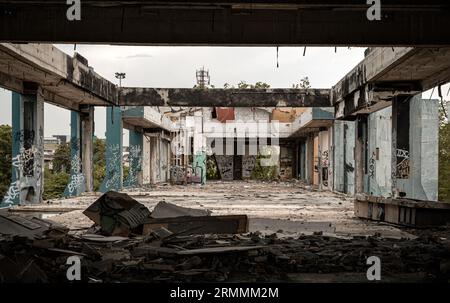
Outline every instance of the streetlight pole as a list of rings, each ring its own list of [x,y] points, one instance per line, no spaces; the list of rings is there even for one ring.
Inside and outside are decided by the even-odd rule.
[[[116,73],[116,78],[119,79],[119,89],[123,88],[122,87],[122,79],[125,79],[126,74],[124,73]],[[111,116],[113,120],[112,121],[114,124],[114,107],[111,107]]]

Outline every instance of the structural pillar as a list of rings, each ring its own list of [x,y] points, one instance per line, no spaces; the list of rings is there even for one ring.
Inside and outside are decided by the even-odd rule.
[[[135,130],[129,130],[129,171],[128,176],[124,183],[124,187],[138,187],[142,186],[142,182],[143,178],[142,173],[142,165],[143,157],[142,159],[143,143],[143,134]]]
[[[193,149],[194,147],[193,156],[193,170],[195,175],[201,177],[201,183],[204,184],[206,183],[206,139],[203,133],[203,111],[198,111],[194,113],[195,124],[193,136]],[[233,147],[234,145],[234,139],[233,141]]]
[[[82,137],[81,128],[81,121],[80,114],[75,111],[71,111],[71,137],[70,141],[71,153],[71,164],[69,184],[66,187],[64,193],[64,197],[70,197],[77,196],[86,191],[85,177],[82,170],[82,156],[81,135]]]
[[[81,147],[82,155],[81,164],[83,175],[84,173],[86,191],[93,192],[94,188],[94,175],[93,154],[94,148],[93,143],[95,127],[94,120],[94,106],[88,106],[81,108],[80,116],[81,120]]]
[[[106,147],[106,166],[105,177],[100,187],[100,192],[105,192],[113,190],[118,191],[122,190],[123,176],[122,160],[123,146],[122,134],[123,130],[122,117],[122,112],[120,107],[115,106],[107,108]]]
[[[43,185],[43,175],[44,159],[43,155],[44,117],[44,101],[42,98],[37,85],[33,83],[24,83],[26,93],[22,94],[12,93],[12,123],[13,127],[12,166],[12,178],[10,186],[0,206],[7,207],[15,204],[38,203],[42,201]]]

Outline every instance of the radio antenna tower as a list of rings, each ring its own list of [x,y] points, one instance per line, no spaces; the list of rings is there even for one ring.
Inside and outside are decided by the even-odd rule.
[[[205,69],[203,66],[201,69],[196,71],[196,75],[197,85],[202,88],[203,88],[208,85],[210,85],[210,77],[209,70],[205,70]]]

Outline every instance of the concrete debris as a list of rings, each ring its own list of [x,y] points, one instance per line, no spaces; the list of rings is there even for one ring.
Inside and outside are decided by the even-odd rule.
[[[351,239],[336,238],[320,235],[306,235],[295,238],[279,238],[275,235],[262,236],[252,233],[245,235],[208,235],[172,236],[163,241],[152,235],[148,237],[135,237],[113,242],[98,242],[68,234],[62,239],[46,238],[53,243],[54,248],[46,249],[35,245],[31,239],[18,237],[0,238],[0,281],[5,282],[27,281],[34,282],[67,282],[66,273],[67,269],[66,260],[71,254],[81,257],[82,275],[82,282],[209,282],[214,281],[225,282],[280,282],[305,281],[328,282],[341,276],[349,277],[356,282],[366,281],[367,257],[374,255],[381,258],[383,266],[383,278],[403,282],[406,275],[415,282],[423,281],[449,281],[450,248],[446,237],[422,236],[414,240],[398,239],[389,239],[378,237],[355,237]]]
[[[210,216],[212,211],[181,207],[169,203],[161,202],[156,205],[152,213],[142,204],[138,202],[126,194],[110,191],[102,196],[84,211],[84,214],[100,226],[100,233],[107,236],[114,236],[147,235],[152,234],[161,240],[174,234],[205,234],[209,233],[220,234],[236,234],[248,232],[248,219],[246,215],[222,216]],[[102,237],[100,241],[108,241]],[[99,241],[99,238],[93,240]]]
[[[150,211],[142,204],[138,202],[126,194],[110,191],[103,195],[84,211],[84,214],[97,224],[101,226],[101,230],[104,235],[111,236],[128,236],[133,232],[139,232],[138,230],[150,215]]]
[[[210,216],[192,217],[188,216],[167,218],[161,218],[155,219],[151,218],[146,220],[143,229],[143,234],[146,235],[162,227],[166,228],[172,232],[180,234],[239,234],[248,232],[248,219],[246,215],[231,215],[227,216]]]
[[[50,233],[54,237],[60,234],[64,234],[69,230],[65,227],[52,222],[34,217],[28,218],[22,216],[16,215],[10,213],[6,210],[0,210],[0,234],[14,236],[18,235],[32,239],[44,237],[46,234]]]
[[[185,216],[207,216],[211,215],[211,211],[209,210],[196,209],[177,206],[177,205],[163,201],[160,201],[154,208],[151,214],[151,218],[165,218]]]

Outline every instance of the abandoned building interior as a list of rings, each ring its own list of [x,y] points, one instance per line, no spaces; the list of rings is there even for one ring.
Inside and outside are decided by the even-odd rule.
[[[383,260],[383,281],[450,281],[450,204],[438,199],[439,128],[442,92],[440,87],[450,82],[450,48],[440,35],[430,37],[433,47],[412,47],[392,28],[397,44],[382,38],[380,46],[368,47],[362,60],[331,87],[273,88],[213,88],[200,80],[194,88],[129,87],[115,84],[98,74],[82,54],[67,55],[48,41],[60,41],[139,43],[143,32],[129,33],[125,22],[124,34],[103,39],[96,31],[83,40],[77,32],[67,38],[64,32],[52,31],[47,38],[32,28],[28,33],[0,30],[0,86],[12,92],[12,148],[11,185],[0,203],[0,281],[66,281],[65,262],[69,255],[82,257],[87,274],[82,279],[89,282],[144,281],[220,281],[307,282],[366,281],[366,257],[377,255]],[[44,201],[44,140],[45,103],[70,110],[70,178],[62,198]],[[98,190],[94,192],[94,118],[98,107],[106,108],[106,128],[105,177]],[[228,38],[244,43],[274,45],[287,37],[275,28],[265,41],[249,27],[252,34],[211,36],[207,33],[188,37],[197,44],[229,44]],[[174,11],[167,16],[180,19],[180,25],[149,36],[156,44],[186,44],[177,34],[188,19]],[[438,87],[439,96],[424,98],[421,93]],[[124,146],[128,146],[128,170],[124,173]],[[87,18],[101,30],[102,26],[90,19],[98,13],[88,11]],[[360,35],[355,34],[355,45],[367,45]],[[229,16],[217,14],[217,23],[223,24]],[[343,36],[328,26],[336,35],[329,39],[347,40]],[[326,43],[306,35],[313,45]],[[123,142],[124,129],[129,132],[129,142]],[[155,12],[145,11],[157,19],[162,17]],[[35,258],[32,266],[24,261]],[[270,18],[260,9],[263,19]],[[285,9],[286,19],[291,10]],[[42,28],[50,26],[45,20]]]

